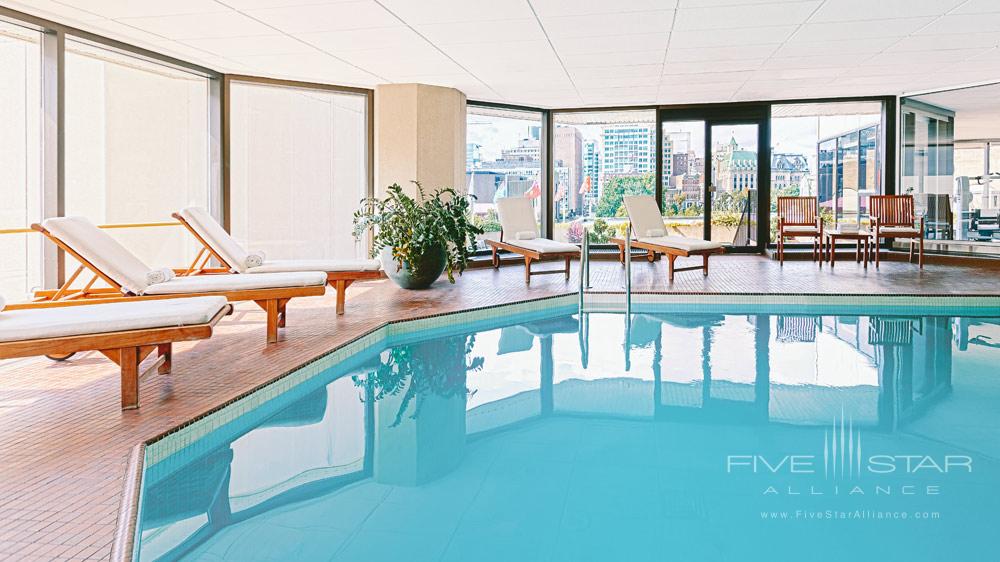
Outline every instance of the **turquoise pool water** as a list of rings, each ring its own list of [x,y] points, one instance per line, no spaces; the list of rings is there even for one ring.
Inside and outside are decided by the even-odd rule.
[[[140,560],[463,561],[578,561],[997,560],[996,525],[1000,518],[1000,313],[986,311],[867,309],[868,315],[837,307],[751,310],[735,313],[687,307],[632,314],[551,314],[411,335],[351,358],[279,397],[265,410],[249,412],[145,470],[137,544]]]

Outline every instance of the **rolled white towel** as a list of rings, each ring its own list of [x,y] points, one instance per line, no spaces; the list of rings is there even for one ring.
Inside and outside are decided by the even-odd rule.
[[[245,266],[249,268],[259,267],[264,264],[265,259],[265,255],[263,251],[258,250],[248,254],[245,261]]]
[[[146,277],[146,281],[148,285],[152,285],[167,282],[175,277],[173,270],[166,268],[161,268],[147,272]]]
[[[534,231],[520,231],[515,233],[515,240],[531,240],[536,238],[536,235]]]
[[[646,231],[645,236],[652,238],[665,237],[666,233],[664,229],[659,228],[657,229],[650,229]]]
[[[4,309],[5,305],[5,300],[1,294],[0,297],[0,311],[2,311]]]

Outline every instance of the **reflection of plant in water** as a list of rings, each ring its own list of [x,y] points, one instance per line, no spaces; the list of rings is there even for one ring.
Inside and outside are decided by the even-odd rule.
[[[420,343],[393,347],[377,368],[364,375],[352,375],[355,386],[370,388],[376,401],[405,392],[391,427],[399,425],[410,403],[416,397],[431,394],[445,398],[475,394],[466,385],[466,373],[482,370],[484,358],[471,356],[475,341],[475,336],[456,336]],[[411,419],[416,419],[419,415],[422,402],[418,401]]]

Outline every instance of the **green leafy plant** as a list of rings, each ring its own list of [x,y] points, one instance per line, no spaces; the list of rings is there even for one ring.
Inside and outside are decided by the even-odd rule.
[[[474,250],[476,234],[483,234],[483,229],[473,223],[470,212],[473,196],[461,195],[452,188],[439,188],[428,194],[418,182],[414,181],[418,191],[417,198],[407,195],[398,184],[389,185],[385,198],[372,197],[361,200],[361,208],[354,213],[354,237],[359,240],[369,229],[373,231],[372,257],[376,257],[384,248],[390,248],[398,269],[405,263],[415,273],[421,265],[420,257],[444,247],[446,254],[446,270],[449,281],[455,283],[454,272],[462,273],[466,269],[471,254]]]

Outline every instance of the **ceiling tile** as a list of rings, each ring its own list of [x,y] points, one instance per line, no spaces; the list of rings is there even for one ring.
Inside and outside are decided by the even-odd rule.
[[[662,10],[673,9],[676,5],[676,0],[618,0],[614,1],[602,0],[531,0],[531,4],[540,17],[584,15],[596,14]]]
[[[819,1],[807,2],[764,4],[748,6],[729,6],[686,8],[682,5],[678,12],[674,27],[678,31],[706,30],[713,29],[744,28],[780,25],[794,25],[803,23],[820,3]]]
[[[568,68],[581,67],[599,67],[662,64],[664,55],[663,51],[658,50],[654,51],[645,51],[621,53],[603,53],[584,55],[568,55],[560,57]]]
[[[672,9],[656,11],[550,17],[541,18],[543,27],[550,37],[578,37],[653,33],[666,33],[670,31],[673,13]]]
[[[842,60],[839,66],[797,68],[785,68],[775,67],[762,69],[757,71],[750,77],[750,81],[757,82],[769,80],[800,80],[831,79],[843,73],[846,68]]]
[[[952,12],[956,14],[977,13],[984,13],[1000,11],[1000,5],[997,4],[996,0],[967,0]]]
[[[256,73],[267,76],[273,76],[320,81],[333,84],[355,85],[370,86],[385,80],[322,53],[313,54],[281,55],[270,55],[235,57],[236,62],[246,65]]]
[[[294,34],[299,38],[321,49],[335,53],[340,52],[381,48],[406,49],[414,45],[422,45],[428,42],[410,28],[402,25],[392,27],[369,29],[345,30],[314,33],[304,33]]]
[[[507,19],[525,19],[534,17],[527,1],[521,0],[382,0],[382,4],[390,11],[411,25],[485,21]]]
[[[921,30],[921,34],[928,35],[985,32],[995,31],[1000,24],[1000,12],[992,13],[972,14],[950,15],[942,17],[932,22],[925,28]]]
[[[710,72],[676,75],[665,75],[662,77],[663,83],[680,83],[698,86],[705,84],[710,84],[732,82],[741,82],[747,80],[753,73],[753,71],[743,70],[744,71],[721,72]]]
[[[931,46],[936,49],[987,48],[994,47],[1000,44],[1000,35],[994,32],[987,32],[983,33],[969,33],[938,35],[934,35],[932,39],[927,36],[917,34],[900,39],[887,48],[887,51],[925,51]]]
[[[341,58],[374,74],[384,76],[403,73],[408,75],[419,74],[452,74],[465,72],[460,66],[430,45],[419,48],[413,48],[402,52],[396,49],[386,48],[346,52],[341,54]]]
[[[305,53],[315,52],[315,48],[294,39],[286,35],[267,35],[258,36],[223,38],[197,39],[184,40],[184,43],[211,53],[224,57],[233,56],[273,55]]]
[[[789,39],[789,43],[832,41],[850,39],[860,39],[884,37],[902,37],[913,33],[933,20],[931,17],[919,17],[915,18],[905,18],[890,20],[882,20],[862,21],[846,23],[809,23],[804,25]]]
[[[433,43],[440,45],[476,43],[487,41],[520,41],[545,40],[545,36],[536,19],[528,19],[487,21],[475,24],[463,23],[449,23],[422,25],[413,26],[417,31]]]
[[[832,41],[826,41],[791,43],[783,44],[774,54],[774,58],[809,56],[843,56],[850,55],[854,56],[864,54],[873,55],[885,49],[900,39],[894,37],[885,38],[851,39]]]
[[[798,27],[793,25],[785,26],[772,26],[737,29],[726,29],[725,34],[725,44],[732,45],[747,45],[780,43],[788,39]],[[675,30],[671,35],[670,44],[671,48],[681,48],[712,47],[720,45],[720,39],[718,35],[701,31],[683,31]]]
[[[235,12],[220,12],[207,14],[195,14],[141,18],[122,18],[120,22],[136,27],[148,32],[153,33],[177,40],[199,38],[233,37],[272,34],[274,30],[248,17]]]
[[[582,78],[615,76],[636,77],[654,76],[659,79],[662,73],[662,64],[649,64],[645,65],[619,66],[583,67],[570,68],[570,74],[575,78],[582,77]]]
[[[248,15],[288,33],[304,33],[356,29],[388,27],[399,25],[399,20],[372,0],[357,1],[329,4],[274,8],[246,11]]]
[[[226,11],[227,7],[212,0],[172,0],[165,2],[124,0],[86,0],[86,2],[76,2],[78,6],[85,7],[87,11],[99,14],[107,18],[148,17],[189,14],[199,14]],[[63,0],[66,5],[72,2]]]
[[[866,64],[918,64],[944,62],[957,62],[969,59],[986,51],[982,49],[954,49],[952,50],[915,51],[885,52],[874,57]]]
[[[825,2],[810,19],[810,23],[814,23],[888,19],[894,19],[903,16],[911,17],[924,16],[938,16],[946,13],[958,5],[962,4],[964,0],[837,0]]]
[[[220,0],[226,5],[236,10],[242,11],[268,8],[287,7],[292,7],[312,5],[329,4],[353,1],[357,0]]]
[[[667,62],[664,66],[663,74],[695,74],[707,72],[724,72],[754,70],[760,67],[765,59],[736,59],[738,60],[716,61],[711,64],[699,62],[681,62],[673,61]]]
[[[555,37],[551,38],[554,48],[562,55],[580,55],[600,53],[639,51],[652,51],[656,50],[665,51],[670,36],[668,32],[656,33],[618,35]]]
[[[767,58],[778,48],[780,44],[765,44],[761,45],[731,45],[711,47],[691,48],[677,48],[671,47],[667,52],[666,61],[671,62],[695,62],[725,60],[742,57],[751,58]]]
[[[3,2],[7,7],[50,20],[65,22],[77,22],[98,21],[106,18],[102,15],[91,10],[73,6],[51,0],[31,0],[27,2],[12,0]]]

